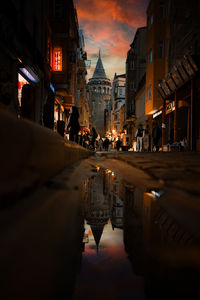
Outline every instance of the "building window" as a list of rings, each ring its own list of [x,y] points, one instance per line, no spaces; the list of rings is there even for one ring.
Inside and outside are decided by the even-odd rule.
[[[104,90],[103,88],[104,91],[104,94],[106,94],[106,88],[104,86]]]
[[[109,87],[107,90],[107,94],[109,95]]]
[[[147,25],[148,29],[152,26],[153,22],[153,13],[151,16],[150,14],[147,18]]]
[[[165,19],[166,12],[165,11],[165,5],[163,1],[160,1],[159,12],[159,17],[161,20]]]
[[[149,53],[149,57],[148,60],[149,64],[151,64],[153,57],[152,48]]]
[[[159,58],[163,58],[164,56],[164,42],[162,39],[160,42],[159,40],[158,50],[158,54]]]
[[[101,93],[101,87],[98,87],[98,93]]]
[[[53,55],[53,71],[62,71],[62,48],[58,47],[60,48],[54,48]]]
[[[119,88],[119,94],[121,97],[122,93],[123,95],[122,88]]]
[[[63,7],[64,9],[63,4],[63,0],[54,0],[54,17],[59,18],[63,17],[63,12],[64,10]]]
[[[152,98],[152,85],[151,83],[148,87],[147,94],[147,101],[150,101]]]

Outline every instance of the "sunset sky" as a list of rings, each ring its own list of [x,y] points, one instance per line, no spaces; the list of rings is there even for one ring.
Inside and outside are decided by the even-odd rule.
[[[125,73],[125,63],[127,52],[134,37],[137,28],[146,25],[146,11],[149,0],[74,0],[77,9],[79,25],[84,32],[86,50],[88,55],[88,59],[91,60],[91,67],[88,71],[88,79],[92,76],[97,61],[99,48],[101,49],[102,60],[107,76],[112,80],[114,76],[114,73],[121,74]]]

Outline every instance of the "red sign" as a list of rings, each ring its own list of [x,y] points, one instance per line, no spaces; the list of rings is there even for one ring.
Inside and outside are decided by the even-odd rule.
[[[62,71],[62,48],[54,48],[53,55],[53,71]]]

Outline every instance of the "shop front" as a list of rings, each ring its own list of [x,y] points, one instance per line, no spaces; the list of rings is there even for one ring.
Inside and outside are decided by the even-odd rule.
[[[199,114],[197,113],[199,110],[199,101],[200,97],[199,88],[199,77],[198,60],[196,60],[190,56],[184,57],[183,61],[177,66],[174,67],[171,73],[169,73],[166,79],[163,79],[159,86],[159,91],[163,99],[162,124],[162,145],[181,143],[183,140],[186,141],[188,150],[198,150],[199,130]]]
[[[18,94],[19,112],[19,116],[20,116],[24,117],[33,121],[35,121],[36,112],[35,89],[36,85],[39,81],[39,76],[28,66],[22,66],[22,64],[19,68],[18,73]],[[21,65],[21,60],[20,63]]]

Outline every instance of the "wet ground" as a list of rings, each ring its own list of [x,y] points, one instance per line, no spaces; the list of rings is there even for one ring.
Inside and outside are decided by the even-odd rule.
[[[194,203],[198,203],[198,193],[193,193],[187,200],[192,201],[187,214],[179,209],[181,203],[185,203],[186,192],[183,198],[177,198],[178,204],[174,201],[170,203],[173,194],[168,182],[163,184],[165,178],[158,180],[141,170],[123,161],[95,156],[65,169],[38,189],[34,191],[27,191],[23,198],[19,202],[9,203],[9,207],[4,206],[0,212],[0,263],[1,267],[0,280],[1,284],[0,299],[58,300],[63,299],[100,299],[104,300],[111,299],[148,299],[152,300],[179,299],[200,299],[199,286],[200,271],[199,256],[199,230],[195,227],[198,211],[198,204],[195,215],[193,208]],[[144,158],[140,157],[134,159],[135,164],[145,159],[150,161],[149,156]],[[173,195],[183,195],[180,189],[178,193]],[[155,161],[150,163],[155,166]],[[195,217],[193,222],[191,215]]]
[[[82,213],[84,220],[84,232],[82,250],[82,259],[78,276],[73,300],[82,299],[188,299],[199,294],[198,282],[199,278],[198,268],[190,264],[185,256],[178,259],[176,251],[180,254],[180,249],[194,248],[197,242],[190,233],[186,231],[159,205],[158,201],[164,193],[161,189],[151,190],[145,192],[136,186],[128,184],[123,178],[118,178],[113,171],[96,166],[96,175],[82,182],[81,189]]]

